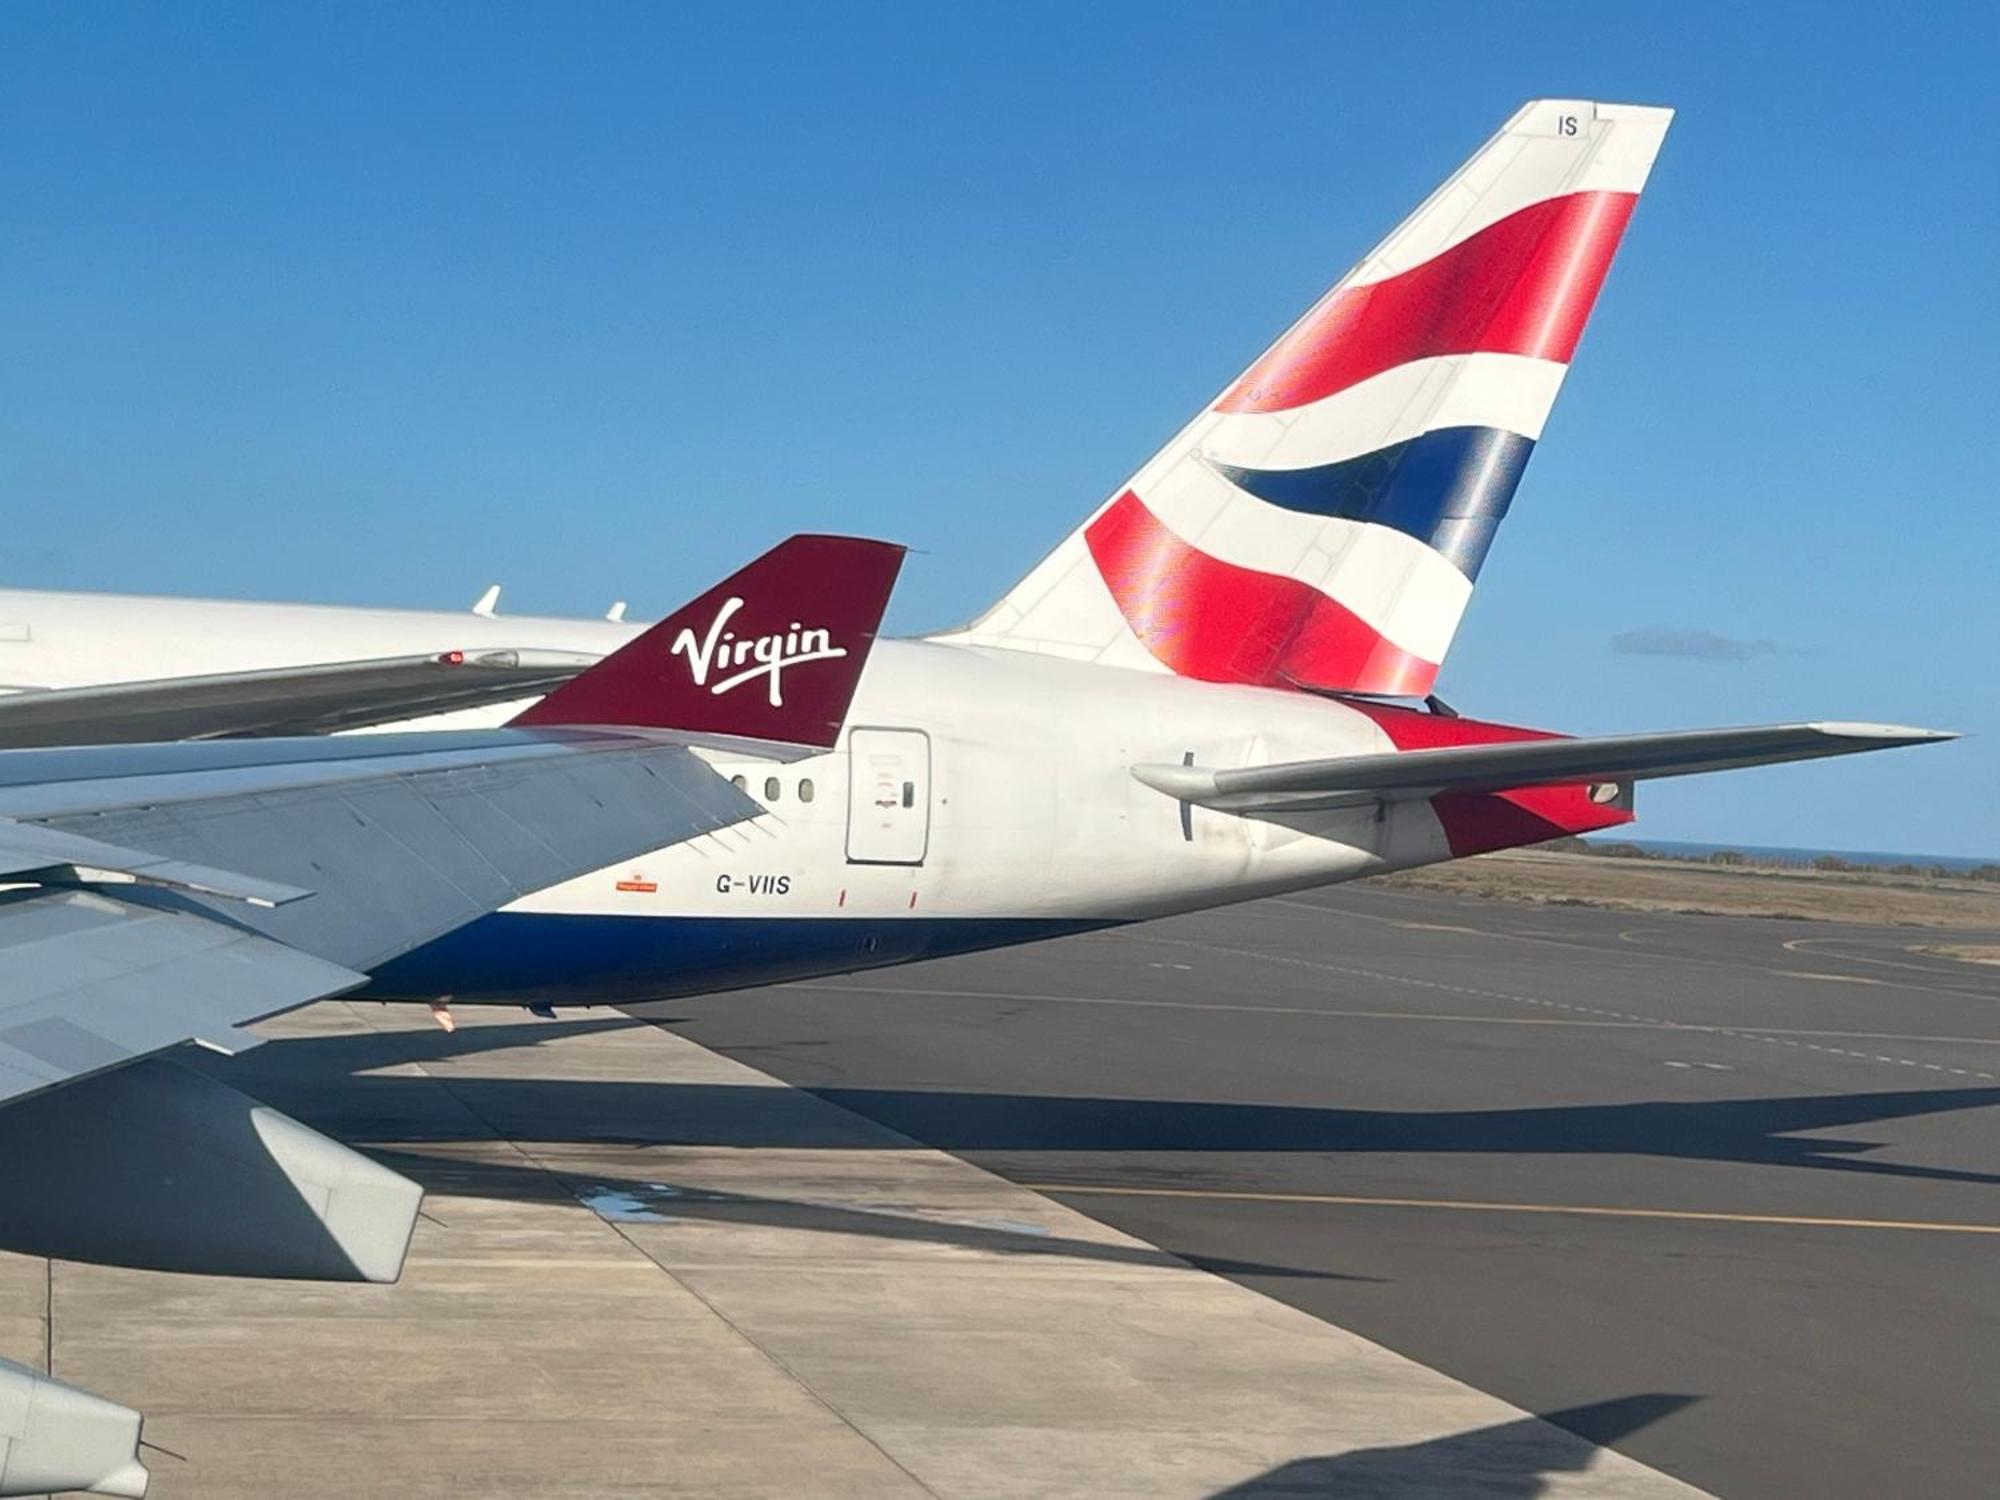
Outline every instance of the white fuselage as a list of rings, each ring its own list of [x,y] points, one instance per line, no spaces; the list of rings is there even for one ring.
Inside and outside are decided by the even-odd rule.
[[[1155,672],[1086,665],[1018,651],[924,641],[881,640],[868,660],[841,741],[832,752],[786,763],[708,755],[766,808],[755,820],[535,894],[382,973],[383,991],[410,998],[561,1000],[659,995],[840,971],[1179,912],[1451,857],[1432,807],[1420,800],[1273,820],[1237,817],[1179,803],[1131,777],[1134,763],[1251,764],[1393,749],[1375,722],[1342,704],[1300,693],[1199,683]],[[638,624],[0,590],[0,689],[27,690],[463,649],[532,648],[607,653],[639,632]],[[491,725],[512,715],[508,706],[418,721],[424,727]]]

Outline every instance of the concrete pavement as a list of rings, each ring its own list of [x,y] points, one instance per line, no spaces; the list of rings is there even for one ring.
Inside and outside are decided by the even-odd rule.
[[[431,1193],[403,1280],[393,1287],[251,1282],[0,1260],[0,1353],[38,1364],[50,1349],[60,1376],[147,1411],[156,1497],[218,1500],[327,1495],[1079,1496],[1374,1495],[1683,1497],[1696,1491],[1404,1357],[670,1033],[614,1017],[545,1023],[468,1011],[448,1038],[420,1012],[331,1002],[271,1023],[281,1041],[217,1067],[235,1083],[424,1179]],[[1674,1393],[1634,1393],[1567,1415],[1569,1428],[1613,1438],[1679,1409]]]
[[[1531,906],[1388,891],[1363,884],[1123,930],[797,987],[683,1000],[657,1008],[663,1025],[1211,1268],[1723,1495],[1985,1500],[2000,1474],[2000,1276],[2000,970],[1910,952],[1935,938],[1921,930]],[[1645,1422],[1631,1398],[1664,1391],[1701,1399]]]

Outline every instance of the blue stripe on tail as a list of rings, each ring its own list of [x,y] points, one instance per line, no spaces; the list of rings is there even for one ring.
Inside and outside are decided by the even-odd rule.
[[[1410,440],[1338,462],[1303,469],[1261,470],[1211,462],[1216,470],[1245,492],[1287,510],[1374,523],[1398,530],[1438,550],[1470,579],[1475,578],[1513,497],[1535,442],[1518,434],[1489,427],[1451,427],[1428,432]]]

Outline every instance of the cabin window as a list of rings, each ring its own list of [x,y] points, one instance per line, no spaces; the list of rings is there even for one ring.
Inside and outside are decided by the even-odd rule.
[[[747,780],[745,776],[741,774],[736,774],[730,778],[731,782],[735,789],[742,791],[747,791]]]
[[[778,801],[781,795],[781,783],[777,777],[768,777],[764,784],[764,797],[767,802],[774,803]]]
[[[902,807],[906,809],[913,807],[915,798],[915,782],[906,780],[902,783],[901,802]]]
[[[813,781],[809,778],[802,778],[798,785],[798,799],[803,803],[810,803],[814,800],[815,790]]]

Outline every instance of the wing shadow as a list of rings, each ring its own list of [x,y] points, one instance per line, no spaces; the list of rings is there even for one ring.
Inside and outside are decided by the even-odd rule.
[[[429,1194],[476,1196],[496,1200],[554,1201],[574,1198],[615,1222],[652,1223],[713,1222],[865,1237],[872,1240],[951,1246],[1012,1256],[1038,1256],[1139,1267],[1175,1267],[1193,1263],[1222,1275],[1379,1283],[1379,1278],[1231,1258],[1202,1257],[1198,1263],[1147,1245],[1094,1241],[1046,1232],[1037,1226],[975,1215],[941,1217],[906,1205],[740,1193],[652,1179],[579,1172],[558,1164],[502,1162],[378,1148],[368,1155],[420,1182]],[[449,1228],[448,1211],[440,1220]]]
[[[1415,1495],[1477,1496],[1481,1500],[1533,1500],[1547,1492],[1549,1475],[1585,1472],[1603,1448],[1690,1405],[1699,1398],[1674,1394],[1641,1394],[1576,1407],[1413,1444],[1296,1460],[1219,1491],[1210,1500],[1376,1500],[1380,1497]]]

